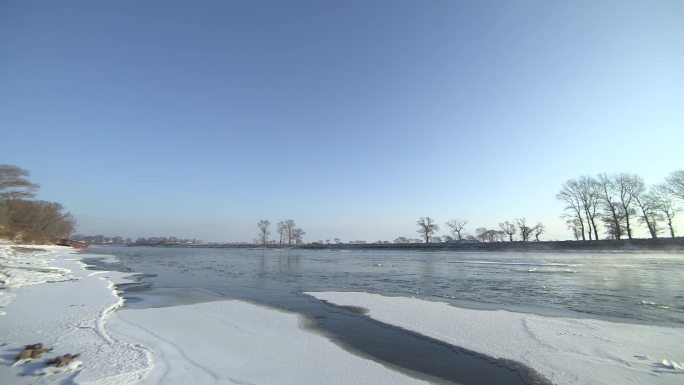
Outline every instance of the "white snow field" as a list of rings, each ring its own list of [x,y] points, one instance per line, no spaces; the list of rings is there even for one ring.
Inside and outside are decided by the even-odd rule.
[[[515,360],[535,369],[547,377],[555,384],[640,384],[684,384],[684,365],[684,328],[676,328],[617,323],[600,320],[549,317],[500,310],[495,311],[464,309],[446,303],[403,297],[390,297],[362,292],[311,292],[306,294],[336,305],[361,307],[368,310],[367,315],[376,320],[412,331],[458,346],[494,357]]]

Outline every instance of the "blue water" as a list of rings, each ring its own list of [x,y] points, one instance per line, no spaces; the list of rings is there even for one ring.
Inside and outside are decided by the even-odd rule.
[[[286,303],[291,296],[306,291],[362,291],[387,295],[410,296],[450,302],[462,306],[481,308],[499,308],[550,315],[559,315],[608,319],[616,321],[675,326],[684,326],[684,253],[538,252],[454,252],[287,250],[208,249],[133,247],[103,247],[88,249],[87,254],[106,254],[118,256],[118,268],[133,272],[154,275],[141,278],[145,288],[202,288],[234,298],[241,298],[270,303]]]

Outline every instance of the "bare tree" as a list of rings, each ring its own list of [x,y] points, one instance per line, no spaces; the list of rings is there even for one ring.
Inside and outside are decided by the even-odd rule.
[[[641,220],[647,227],[651,236],[653,239],[657,238],[658,230],[658,221],[662,221],[662,213],[656,209],[656,199],[650,194],[645,193],[643,189],[634,194],[634,199],[641,211]]]
[[[285,235],[287,230],[286,227],[286,223],[283,221],[277,223],[276,228],[280,238],[279,239],[279,244],[282,245],[284,240]]]
[[[480,227],[475,230],[476,237],[479,241],[483,242],[487,241],[487,235],[488,229],[484,227]]]
[[[488,242],[495,242],[499,240],[499,233],[497,230],[489,229],[485,234],[485,236]]]
[[[291,245],[293,240],[295,240],[295,235],[296,226],[295,221],[291,219],[288,219],[283,222],[284,226],[284,231],[287,238],[288,244],[289,245]]]
[[[532,229],[536,241],[539,242],[539,237],[545,230],[545,226],[540,222],[536,224]]]
[[[666,179],[666,183],[671,193],[679,199],[684,200],[684,170],[678,170],[671,173]]]
[[[482,242],[495,242],[500,239],[500,232],[498,231],[482,227],[476,229],[476,238],[478,239]]]
[[[624,221],[624,217],[623,212],[620,207],[616,212],[617,218],[607,215],[604,216],[600,219],[604,222],[604,227],[609,239],[618,240],[622,238],[625,234],[625,227],[621,225]]]
[[[617,190],[615,182],[613,178],[604,173],[598,175],[598,189],[600,196],[601,203],[604,209],[605,213],[602,219],[604,222],[609,233],[613,239],[620,239],[623,234],[623,230],[621,224],[623,219],[624,219],[616,192]]]
[[[425,243],[429,243],[432,236],[438,231],[439,231],[439,227],[431,217],[421,217],[416,223],[419,228],[416,232],[423,236],[425,240]]]
[[[675,197],[668,185],[661,184],[653,187],[651,195],[653,199],[654,208],[664,216],[667,221],[671,237],[674,238],[675,234],[672,221],[679,209],[674,202]]]
[[[300,228],[296,228],[292,230],[292,239],[294,240],[295,244],[301,244],[302,242],[302,238],[306,233]]]
[[[498,224],[501,230],[504,234],[508,235],[510,243],[511,242],[513,242],[513,236],[516,232],[516,228],[515,224],[513,224],[507,221]]]
[[[532,233],[532,228],[526,225],[526,219],[524,218],[517,218],[516,221],[520,234],[522,242],[527,242],[529,239]]]
[[[508,235],[503,231],[499,230],[498,231],[494,230],[492,230],[496,232],[496,237],[497,241],[502,242],[508,241],[507,240]]]
[[[0,202],[12,199],[23,199],[35,197],[35,190],[39,187],[37,184],[30,182],[27,178],[30,174],[28,171],[13,165],[0,164]]]
[[[467,223],[468,223],[467,220],[462,219],[458,218],[454,218],[446,222],[447,227],[449,228],[451,233],[455,235],[458,240],[462,240],[462,231]]]
[[[580,197],[580,186],[576,180],[569,180],[562,186],[560,191],[556,196],[557,199],[566,203],[565,210],[571,212],[567,216],[578,223],[582,239],[582,240],[586,240],[585,233],[585,228],[582,205]]]
[[[262,220],[258,222],[257,226],[259,230],[259,243],[263,244],[264,245],[266,244],[268,240],[268,236],[270,235],[269,227],[271,223],[267,220]]]
[[[589,226],[589,240],[593,239],[591,232],[593,228],[594,235],[594,239],[598,240],[599,238],[596,223],[596,217],[601,197],[598,181],[592,177],[582,176],[577,181],[579,195],[581,206],[585,216],[586,221]]]
[[[620,202],[625,219],[626,230],[628,238],[632,240],[632,231],[630,223],[630,215],[634,215],[635,213],[633,206],[635,196],[639,194],[644,188],[644,182],[638,175],[632,174],[622,173],[615,176],[614,179],[615,185],[619,196]]]
[[[575,218],[576,219],[568,219],[566,220],[566,224],[567,228],[571,230],[573,234],[575,240],[579,240],[581,236],[581,231],[580,227],[579,220]]]

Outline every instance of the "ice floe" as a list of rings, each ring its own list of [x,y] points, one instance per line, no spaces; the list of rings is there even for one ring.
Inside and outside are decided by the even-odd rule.
[[[647,306],[649,306],[662,309],[669,309],[670,307],[666,305],[657,303],[652,301],[650,301],[642,300],[641,302],[640,300],[640,305]]]
[[[663,359],[660,363],[662,367],[669,369],[677,370],[680,371],[684,370],[684,362],[679,362],[679,363],[667,359]]]
[[[499,310],[495,311],[464,309],[445,303],[402,297],[390,297],[360,292],[312,292],[307,294],[336,305],[361,307],[369,310],[367,315],[374,319],[425,335],[458,346],[494,357],[515,360],[536,369],[556,384],[682,384],[684,377],[680,362],[684,355],[684,328],[679,328],[617,323],[600,320],[550,317]]]
[[[413,378],[372,361],[351,354],[322,336],[306,330],[302,327],[303,320],[300,316],[241,301],[218,301],[188,305],[143,309],[127,309],[118,311],[108,323],[108,329],[118,336],[125,337],[131,343],[149,346],[153,353],[154,367],[149,375],[141,384],[281,384],[428,384],[423,381]]]

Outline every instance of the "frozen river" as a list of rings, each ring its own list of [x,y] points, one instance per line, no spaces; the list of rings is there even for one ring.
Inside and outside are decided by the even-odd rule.
[[[675,253],[499,252],[489,253],[393,251],[210,249],[129,247],[104,247],[88,249],[84,261],[98,268],[137,273],[137,283],[120,285],[127,309],[164,307],[228,299],[238,299],[283,309],[303,315],[310,321],[308,327],[326,335],[348,350],[431,382],[471,384],[526,384],[549,383],[546,379],[527,366],[485,355],[385,323],[364,315],[361,308],[336,306],[317,300],[304,292],[364,292],[393,297],[413,297],[435,302],[448,302],[462,308],[483,309],[504,309],[521,313],[573,319],[600,319],[613,322],[681,328],[684,324],[684,255]],[[113,255],[117,258],[98,258],[95,254]]]

